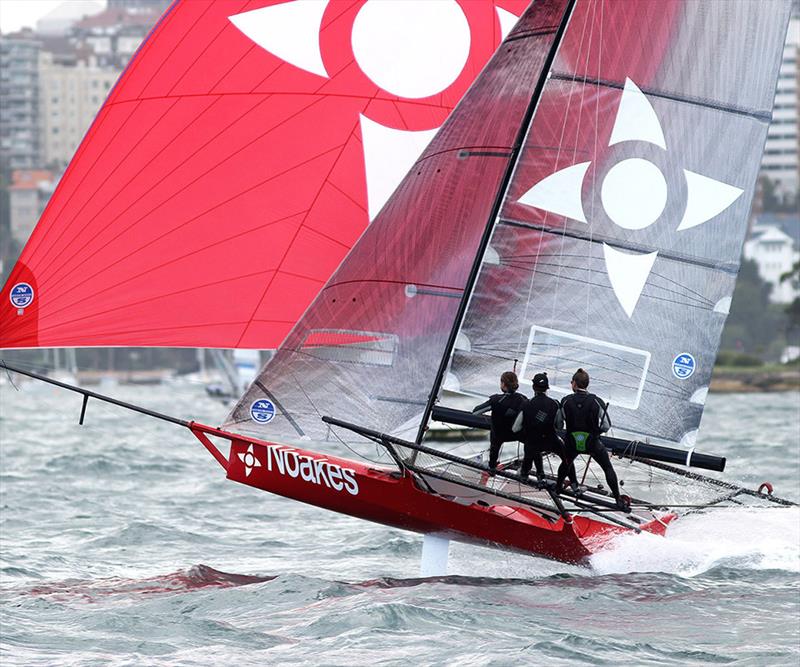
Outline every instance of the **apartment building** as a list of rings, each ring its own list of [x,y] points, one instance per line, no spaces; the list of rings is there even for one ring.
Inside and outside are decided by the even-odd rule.
[[[0,167],[8,178],[8,172],[13,169],[29,169],[39,166],[41,155],[39,138],[38,71],[38,60],[41,43],[30,29],[7,35],[0,35]]]
[[[49,167],[59,169],[65,167],[71,159],[121,71],[117,69],[99,67],[94,56],[68,61],[60,60],[52,51],[41,51],[39,61],[39,88],[42,162]]]
[[[798,172],[798,156],[800,149],[798,128],[799,124],[798,118],[800,73],[798,66],[798,59],[800,52],[800,16],[796,10],[790,21],[777,87],[773,111],[773,117],[769,130],[762,161],[761,174],[770,179],[775,185],[775,194],[780,199],[791,201],[797,196],[800,179]]]

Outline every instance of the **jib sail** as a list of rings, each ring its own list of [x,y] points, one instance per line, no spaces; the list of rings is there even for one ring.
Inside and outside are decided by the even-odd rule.
[[[540,0],[529,8],[382,210],[230,415],[226,428],[288,443],[306,437],[321,441],[329,434],[320,416],[328,415],[407,438],[415,437],[481,241],[514,162],[516,144],[546,75],[546,64],[557,46],[556,37],[567,22],[567,0]]]
[[[579,1],[545,89],[481,267],[456,344],[445,386],[478,397],[494,392],[498,375],[516,364],[526,390],[535,372],[548,371],[552,394],[559,397],[570,391],[570,378],[578,366],[590,371],[591,389],[608,400],[617,432],[692,445],[699,425],[722,330],[728,312],[771,111],[790,3],[754,0],[729,3]]]

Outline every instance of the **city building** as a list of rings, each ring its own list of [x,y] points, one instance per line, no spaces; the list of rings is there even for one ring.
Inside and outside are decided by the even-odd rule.
[[[798,55],[800,51],[800,17],[795,4],[795,10],[790,20],[776,92],[773,110],[773,117],[769,129],[762,162],[761,175],[770,179],[775,184],[775,195],[785,202],[792,202],[797,197],[800,180],[798,172],[798,156],[800,152],[798,122],[800,68],[798,66]]]
[[[131,12],[143,11],[152,13],[155,12],[160,15],[170,6],[172,0],[108,0],[107,5],[109,9],[124,9]]]
[[[99,0],[69,0],[69,2],[63,2],[40,19],[36,21],[36,32],[40,35],[51,35],[55,36],[66,35],[74,24],[86,16],[92,15],[104,11],[104,3]]]
[[[71,159],[121,71],[116,69],[99,67],[94,56],[66,59],[55,52],[42,50],[39,59],[39,88],[42,160],[44,165],[59,170],[63,169]]]
[[[38,65],[40,42],[34,32],[28,29],[15,33],[0,36],[0,167],[6,175],[13,169],[30,169],[40,166],[41,153],[39,140]]]
[[[54,176],[52,172],[45,170],[26,170],[12,170],[11,177],[11,183],[8,188],[9,196],[9,220],[11,237],[21,245],[26,242],[43,211],[54,189]]]
[[[96,58],[97,65],[102,68],[123,69],[161,14],[159,3],[147,3],[137,2],[130,6],[110,5],[105,11],[86,17],[73,25],[72,34],[78,45],[90,47]]]
[[[797,214],[784,216],[764,214],[757,219],[752,227],[750,238],[744,243],[744,258],[755,261],[760,277],[772,286],[770,301],[774,303],[788,304],[800,295],[800,290],[789,281],[781,280],[782,276],[790,272],[800,259],[800,218]]]

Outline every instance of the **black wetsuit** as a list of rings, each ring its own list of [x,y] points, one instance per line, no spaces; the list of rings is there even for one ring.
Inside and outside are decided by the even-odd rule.
[[[535,464],[536,474],[541,480],[544,476],[542,453],[549,452],[557,454],[563,462],[566,456],[564,445],[556,433],[556,420],[560,407],[558,402],[550,398],[544,393],[536,392],[533,397],[523,407],[523,428],[524,456],[521,468],[520,475],[524,478],[529,475],[532,463]],[[569,477],[574,481],[576,477],[572,466]]]
[[[578,391],[561,399],[561,407],[567,435],[565,444],[566,456],[558,470],[557,486],[561,488],[570,466],[579,453],[589,454],[603,469],[607,483],[615,499],[619,500],[620,496],[618,481],[607,451],[600,438],[600,434],[610,428],[610,419],[607,413],[607,406],[599,397],[584,391]]]
[[[512,432],[512,426],[519,412],[527,401],[527,397],[517,392],[494,394],[485,402],[473,408],[472,413],[482,413],[491,407],[491,424],[490,447],[489,468],[496,468],[502,443],[519,440],[522,435]]]

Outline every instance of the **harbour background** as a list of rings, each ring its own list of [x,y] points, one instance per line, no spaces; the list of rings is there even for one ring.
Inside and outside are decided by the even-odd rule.
[[[0,119],[0,283],[4,283],[86,131],[111,87],[159,16],[170,4],[168,0],[73,0],[69,2],[0,0],[0,93],[8,110]],[[716,388],[726,390],[785,389],[799,385],[800,372],[787,374],[789,385],[769,368],[754,367],[800,360],[800,208],[798,171],[800,87],[800,0],[792,0],[792,18],[786,35],[770,125],[743,249],[743,262],[722,339],[725,364],[747,373],[744,381],[733,378]],[[153,351],[122,349],[115,352],[76,350],[79,370],[151,372],[165,368],[192,371],[186,364],[187,350]],[[35,353],[28,353],[24,362],[43,365]],[[18,361],[12,354],[7,360]]]
[[[219,468],[188,433],[91,401],[86,427],[76,426],[81,398],[29,383],[16,388],[0,377],[0,664],[27,665],[418,664],[717,664],[796,665],[800,660],[800,514],[795,510],[737,510],[689,516],[674,525],[665,540],[646,535],[621,539],[584,569],[523,556],[453,544],[449,578],[418,579],[420,537],[313,509],[225,481]],[[717,368],[697,450],[729,456],[728,477],[753,486],[772,480],[777,494],[800,500],[800,402],[798,365],[777,366],[782,357],[800,354],[800,296],[770,304],[775,292],[800,289],[800,273],[791,274],[800,240],[797,203],[797,42],[788,40],[776,113],[752,217],[753,260],[744,263],[723,342],[730,364]],[[149,27],[122,11],[118,25],[79,24],[64,35],[73,45],[63,53],[37,33],[3,34],[3,75],[35,77],[3,94],[19,105],[14,130],[32,142],[19,164],[4,159],[0,177],[0,262],[6,276],[84,131],[70,128],[73,146],[47,158],[35,145],[47,136],[43,121],[52,122],[51,95],[32,105],[42,73],[71,80],[84,71],[73,55],[101,31],[127,32],[129,53]],[[76,350],[78,381],[110,384],[116,396],[184,417],[220,423],[226,411],[187,376],[199,370],[191,350]],[[105,92],[127,61],[126,53],[102,54],[90,73]],[[3,352],[3,359],[36,369],[65,371],[44,352]],[[164,6],[160,0],[112,0],[108,8]],[[87,86],[86,126],[103,99]],[[777,254],[790,259],[767,280],[761,275]],[[793,188],[774,180],[785,173],[794,174]],[[770,391],[762,396],[718,392]],[[781,252],[765,252],[778,240]]]
[[[686,516],[672,526],[666,538],[644,535],[622,537],[584,568],[521,555],[452,543],[448,578],[419,579],[420,537],[293,502],[225,480],[223,471],[187,431],[91,400],[85,427],[77,426],[81,397],[37,383],[0,387],[0,660],[3,665],[429,664],[434,665],[713,664],[796,665],[800,657],[800,517],[798,509],[730,509]],[[754,487],[771,480],[777,495],[800,501],[800,393],[709,395],[697,449],[729,457],[725,478]],[[184,418],[221,423],[226,408],[206,396],[201,385],[117,386],[114,395]],[[615,464],[624,479],[624,462]]]

